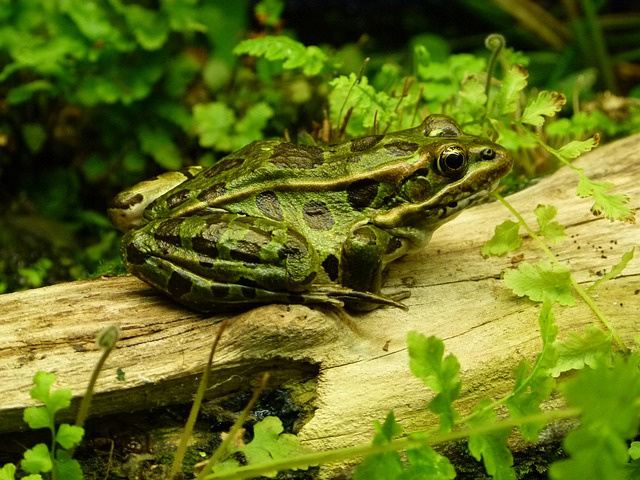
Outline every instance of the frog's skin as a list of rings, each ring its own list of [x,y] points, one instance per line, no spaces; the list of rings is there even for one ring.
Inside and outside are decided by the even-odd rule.
[[[219,311],[230,307],[274,303],[319,303],[344,305],[356,310],[370,310],[381,305],[404,306],[395,299],[380,294],[384,268],[395,259],[422,249],[439,226],[492,191],[512,167],[512,158],[503,147],[482,138],[463,134],[453,119],[433,114],[415,128],[352,140],[323,148],[299,145],[276,140],[253,142],[204,171],[196,167],[180,172],[172,172],[140,184],[116,196],[109,213],[115,224],[127,230],[122,243],[123,263],[131,273],[189,307],[202,311]]]

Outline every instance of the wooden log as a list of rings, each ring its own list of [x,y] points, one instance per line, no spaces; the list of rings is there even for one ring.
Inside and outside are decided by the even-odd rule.
[[[501,258],[482,258],[480,245],[491,237],[495,226],[511,215],[497,201],[470,209],[437,231],[425,251],[392,264],[386,286],[389,291],[410,288],[409,311],[387,308],[349,317],[331,309],[270,305],[233,316],[216,355],[209,396],[242,390],[263,371],[270,370],[276,381],[317,375],[318,387],[315,414],[298,435],[309,448],[328,449],[370,441],[373,421],[393,410],[406,431],[423,430],[438,421],[425,407],[432,395],[410,372],[405,337],[412,330],[440,337],[462,365],[463,392],[457,407],[463,412],[470,410],[481,397],[500,397],[512,388],[511,372],[521,359],[533,359],[540,347],[537,320],[539,306],[526,299],[514,297],[499,278],[523,260],[533,262],[545,257],[528,238],[519,253]],[[81,397],[100,352],[94,344],[95,335],[107,325],[118,324],[122,337],[99,378],[91,414],[95,416],[190,401],[223,315],[204,315],[182,308],[133,277],[118,277],[75,282],[0,296],[0,432],[23,430],[22,409],[34,403],[29,398],[32,376],[39,370],[57,373],[59,386],[70,388],[76,400]],[[623,253],[640,244],[640,230],[636,225],[614,223],[590,213],[591,200],[576,198],[577,176],[566,167],[508,200],[535,226],[534,208],[539,204],[553,204],[559,208],[558,221],[565,226],[570,239],[552,249],[581,284],[588,285],[618,262]],[[640,196],[640,134],[592,151],[578,162],[592,180],[614,182],[617,191],[632,195],[632,206],[638,207]],[[593,296],[625,341],[630,342],[640,329],[640,262],[635,258],[620,276],[597,289]],[[561,338],[596,322],[594,315],[580,302],[575,308],[555,308]],[[117,379],[116,369],[124,371],[124,380]]]

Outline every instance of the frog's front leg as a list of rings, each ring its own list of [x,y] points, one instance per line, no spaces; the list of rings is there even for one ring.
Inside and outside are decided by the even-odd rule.
[[[365,224],[355,229],[347,239],[342,248],[342,276],[341,283],[346,287],[354,290],[370,292],[376,295],[380,295],[382,285],[384,281],[383,276],[386,265],[394,260],[407,254],[408,246],[407,240],[392,236],[389,232],[370,224]],[[347,302],[350,308],[363,311],[371,310],[379,306],[375,303],[359,302],[355,303]],[[391,296],[391,300],[400,300],[409,296],[409,292],[403,291]]]

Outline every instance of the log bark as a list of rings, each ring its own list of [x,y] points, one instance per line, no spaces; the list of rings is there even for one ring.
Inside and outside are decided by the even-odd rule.
[[[372,421],[392,410],[407,432],[422,430],[438,421],[425,407],[433,394],[410,373],[406,344],[406,333],[413,330],[444,339],[447,350],[457,356],[462,366],[463,391],[458,406],[462,412],[470,410],[481,397],[500,397],[512,388],[511,370],[523,359],[533,360],[541,345],[537,328],[538,304],[511,294],[499,277],[523,261],[535,262],[545,255],[526,237],[521,252],[501,258],[482,258],[480,245],[491,237],[495,226],[512,215],[495,201],[470,209],[437,231],[425,251],[391,265],[386,290],[410,289],[409,310],[383,309],[348,317],[332,309],[277,305],[264,306],[232,317],[216,355],[209,396],[215,396],[242,390],[264,370],[270,370],[276,381],[317,376],[318,385],[315,414],[298,435],[309,448],[326,449],[368,442],[372,436]],[[83,393],[100,352],[93,342],[96,334],[107,325],[118,324],[122,336],[98,380],[91,415],[96,416],[190,401],[223,315],[204,315],[182,308],[131,276],[74,282],[0,296],[0,433],[23,430],[22,410],[33,403],[28,396],[33,374],[40,370],[57,373],[58,385],[72,389],[76,401]],[[569,240],[552,248],[581,284],[588,285],[619,261],[623,253],[640,244],[640,230],[636,225],[611,222],[590,213],[591,200],[576,198],[577,176],[567,168],[508,198],[529,223],[535,225],[534,209],[539,203],[558,206],[558,221],[565,225]],[[630,194],[634,208],[640,203],[640,134],[594,150],[578,162],[592,180],[614,182],[617,191]],[[594,291],[595,301],[629,345],[640,329],[640,260],[631,260],[623,274]],[[561,339],[598,321],[587,307],[580,303],[574,308],[555,308]],[[116,369],[124,371],[124,380],[117,379]]]

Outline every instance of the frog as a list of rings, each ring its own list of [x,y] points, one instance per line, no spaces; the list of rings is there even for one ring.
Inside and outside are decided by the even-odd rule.
[[[439,227],[492,192],[512,168],[513,158],[506,149],[486,138],[463,133],[458,124],[446,115],[430,114],[417,127],[381,134],[374,134],[324,146],[298,144],[276,139],[255,141],[226,156],[208,168],[193,166],[181,171],[164,173],[118,194],[108,209],[112,222],[125,232],[120,246],[124,266],[132,274],[189,308],[203,312],[216,312],[269,304],[292,304],[329,305],[364,312],[385,306],[405,308],[406,290],[385,295],[381,290],[391,262],[423,250]]]

